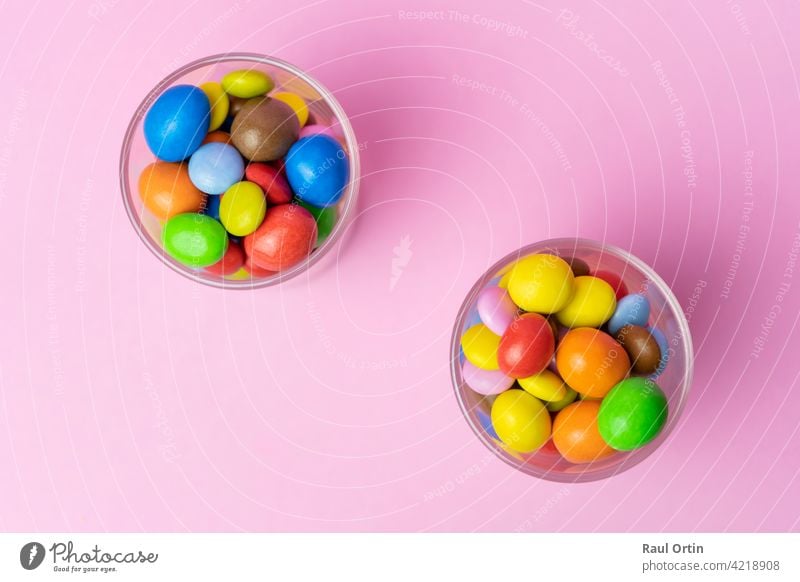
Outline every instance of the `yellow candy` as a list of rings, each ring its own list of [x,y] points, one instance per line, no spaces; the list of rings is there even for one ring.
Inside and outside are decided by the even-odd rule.
[[[511,271],[507,271],[501,278],[498,283],[498,287],[505,289],[507,289],[511,274]]]
[[[465,356],[472,364],[479,368],[487,370],[495,370],[499,369],[497,357],[497,351],[500,340],[500,336],[496,335],[483,324],[476,324],[465,331],[461,339],[461,346]]]
[[[244,69],[231,72],[225,75],[222,79],[222,86],[225,92],[236,97],[247,99],[264,95],[273,89],[274,84],[270,77],[261,71]]]
[[[558,321],[567,327],[600,327],[612,316],[616,308],[616,295],[614,289],[605,281],[599,278],[591,276],[581,276],[574,279],[574,293],[568,304],[556,314]]]
[[[271,95],[271,97],[283,102],[291,107],[295,113],[301,128],[305,125],[309,116],[309,110],[303,98],[296,94],[287,92],[278,92]]]
[[[549,370],[545,370],[538,374],[524,378],[518,379],[518,383],[525,391],[542,400],[550,402],[556,402],[565,398],[568,393],[568,388],[561,379],[561,378]]]
[[[233,280],[246,280],[250,278],[250,275],[246,269],[243,267],[231,275],[226,278]]]
[[[266,199],[262,190],[259,186],[252,182],[244,181],[233,185],[223,194],[219,210],[220,220],[230,234],[237,236],[245,236],[253,232],[262,224],[266,211]]]
[[[571,388],[567,386],[566,389],[567,393],[565,397],[558,401],[549,402],[545,403],[547,410],[551,412],[557,412],[574,402],[578,395],[576,391]]]
[[[551,422],[549,413],[542,402],[523,390],[512,389],[499,394],[492,405],[491,418],[493,428],[504,444],[516,451],[526,453],[534,451],[543,445],[549,438],[551,431]]]
[[[548,314],[561,310],[569,301],[573,293],[574,285],[574,276],[569,264],[558,256],[546,254],[535,254],[519,260],[510,273],[508,284],[508,291],[513,301],[521,308],[527,311]]]
[[[208,82],[200,85],[200,89],[207,95],[211,108],[209,131],[213,131],[219,128],[224,122],[229,112],[230,102],[228,95],[219,83],[213,82]]]

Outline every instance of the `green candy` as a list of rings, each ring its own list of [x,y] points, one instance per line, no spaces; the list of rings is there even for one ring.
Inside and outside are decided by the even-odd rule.
[[[632,377],[623,380],[611,389],[602,401],[598,415],[598,428],[601,436],[609,446],[620,451],[629,451],[642,447],[652,441],[661,431],[667,419],[668,413],[668,405],[666,397],[658,385],[651,380],[640,377]]]
[[[217,263],[223,256],[227,249],[228,239],[226,230],[220,222],[209,216],[197,213],[184,213],[172,217],[165,223],[162,235],[162,241],[165,249],[170,256],[183,264],[192,268],[203,268]]]
[[[320,208],[309,204],[301,200],[297,199],[298,204],[309,211],[313,216],[317,224],[318,233],[315,248],[320,246],[328,237],[336,224],[338,212],[335,206]]]

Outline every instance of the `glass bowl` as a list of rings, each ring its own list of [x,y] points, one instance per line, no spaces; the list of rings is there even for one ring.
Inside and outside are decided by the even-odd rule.
[[[688,323],[678,302],[665,282],[645,263],[622,249],[591,240],[571,238],[558,238],[532,244],[506,256],[484,273],[471,289],[458,312],[451,339],[451,373],[457,399],[464,416],[475,434],[495,455],[518,470],[529,475],[556,482],[587,482],[613,476],[642,462],[666,440],[680,417],[690,388],[693,368],[693,352]],[[479,321],[476,304],[478,296],[485,287],[496,284],[518,259],[537,253],[557,254],[569,262],[573,258],[582,260],[588,265],[592,274],[599,271],[609,271],[620,276],[630,293],[641,293],[647,297],[652,307],[648,326],[659,329],[666,338],[668,362],[656,381],[666,395],[668,402],[668,419],[659,436],[644,447],[628,452],[617,452],[609,457],[585,464],[573,464],[567,461],[552,447],[545,446],[531,453],[519,453],[508,448],[497,438],[491,426],[490,411],[494,397],[481,395],[473,391],[465,384],[462,374],[463,356],[460,345],[463,332]]]
[[[360,170],[358,145],[352,128],[342,108],[330,92],[312,77],[290,64],[274,58],[256,54],[238,53],[211,56],[189,63],[168,76],[149,92],[132,117],[125,136],[120,158],[120,183],[125,209],[134,228],[145,245],[169,268],[195,281],[220,288],[254,288],[265,287],[280,283],[298,275],[320,260],[340,239],[354,213],[358,194]],[[336,206],[337,220],[329,236],[302,261],[287,269],[267,276],[250,275],[246,278],[225,277],[189,267],[175,260],[166,253],[161,242],[162,224],[144,206],[138,191],[138,178],[142,170],[156,159],[145,143],[143,128],[143,120],[151,104],[167,89],[178,84],[199,85],[210,80],[219,82],[226,73],[241,69],[253,69],[265,72],[274,80],[276,91],[288,91],[298,94],[305,100],[314,123],[328,126],[341,143],[349,159],[349,181],[341,198]]]

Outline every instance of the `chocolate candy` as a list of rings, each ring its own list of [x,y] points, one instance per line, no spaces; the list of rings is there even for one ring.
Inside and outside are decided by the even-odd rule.
[[[632,363],[632,368],[634,372],[638,374],[649,375],[654,373],[658,370],[661,359],[661,350],[656,340],[646,328],[639,326],[629,325],[625,325],[616,333],[615,338],[625,349]]]
[[[291,107],[284,102],[266,97],[250,100],[241,107],[234,120],[231,130],[231,141],[243,156],[254,162],[261,162],[277,160],[284,156],[298,139],[300,126],[297,117]]]

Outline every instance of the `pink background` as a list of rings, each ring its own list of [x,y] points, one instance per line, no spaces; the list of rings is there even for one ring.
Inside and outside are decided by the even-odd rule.
[[[147,3],[119,0],[27,3],[16,0],[0,20],[2,262],[6,265],[0,342],[0,527],[4,530],[522,530],[527,531],[798,530],[800,515],[800,401],[797,397],[800,266],[794,265],[800,226],[800,83],[798,72],[800,5],[787,1],[567,2],[549,7],[531,2],[239,2]],[[449,333],[463,296],[485,268],[509,251],[542,238],[579,234],[629,248],[665,277],[689,315],[696,348],[696,378],[685,415],[667,443],[639,467],[604,482],[567,486],[526,478],[495,459],[474,437],[458,410],[448,374]],[[272,54],[308,70],[335,93],[350,116],[364,152],[359,216],[337,251],[309,273],[277,289],[233,293],[198,286],[166,269],[144,248],[127,221],[118,187],[118,153],[129,116],[148,90],[167,73],[194,58],[230,50]],[[399,279],[391,285],[394,255],[402,255]],[[442,10],[419,21],[412,10]]]

